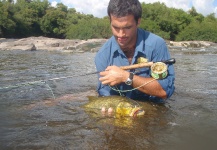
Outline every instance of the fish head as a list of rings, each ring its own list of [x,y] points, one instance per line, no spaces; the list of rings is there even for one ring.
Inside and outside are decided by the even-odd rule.
[[[130,116],[132,117],[141,116],[145,114],[145,112],[141,107],[135,106],[130,103],[126,102],[120,102],[117,107],[116,110],[116,114],[122,116]]]

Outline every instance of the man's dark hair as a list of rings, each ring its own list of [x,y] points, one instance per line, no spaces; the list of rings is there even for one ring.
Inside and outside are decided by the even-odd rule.
[[[107,10],[108,15],[110,18],[111,20],[111,15],[115,16],[116,17],[123,17],[129,15],[133,15],[135,19],[136,23],[138,23],[138,19],[141,18],[142,12],[142,8],[140,2],[137,0],[110,0]]]

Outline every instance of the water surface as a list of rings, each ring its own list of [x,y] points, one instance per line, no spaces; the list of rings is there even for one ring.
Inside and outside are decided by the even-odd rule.
[[[126,150],[145,149],[150,150],[199,149],[207,149],[211,150],[216,148],[217,123],[217,119],[216,115],[217,111],[217,65],[217,47],[194,49],[170,49],[172,57],[176,58],[175,71],[176,69],[176,90],[173,96],[169,99],[165,105],[152,105],[151,112],[140,118],[129,118],[117,119],[113,117],[105,116],[101,116],[93,117],[82,109],[80,106],[88,101],[87,95],[95,95],[95,89],[97,80],[95,75],[84,76],[87,73],[95,72],[94,60],[95,53],[66,53],[42,51],[0,51],[0,115],[1,119],[0,124],[0,149],[9,150],[14,149],[18,150],[29,149],[66,149],[70,150],[79,149],[122,149]]]

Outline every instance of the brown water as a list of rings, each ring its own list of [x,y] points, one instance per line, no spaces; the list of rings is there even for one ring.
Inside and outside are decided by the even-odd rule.
[[[200,49],[171,49],[171,54],[177,61],[175,65],[176,75],[176,90],[174,94],[167,102],[164,106],[153,105],[145,116],[140,118],[129,118],[117,119],[112,117],[97,115],[94,116],[82,110],[81,105],[88,102],[87,95],[95,95],[95,89],[97,80],[96,75],[80,76],[95,71],[93,59],[96,53],[84,53],[80,54],[40,51],[31,52],[29,51],[0,51],[0,149],[5,150],[44,149],[48,150],[59,149],[73,150],[88,149],[119,149],[130,150],[141,149],[154,150],[201,149],[212,150],[216,149],[217,121],[217,76],[217,47]],[[55,78],[67,77],[71,77],[54,80],[49,80]],[[24,85],[14,86],[21,83]]]

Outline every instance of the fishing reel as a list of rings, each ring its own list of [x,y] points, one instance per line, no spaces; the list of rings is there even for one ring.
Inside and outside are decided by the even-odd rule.
[[[165,61],[159,62],[152,62],[154,63],[150,64],[151,70],[151,76],[155,79],[163,79],[167,77],[168,73],[167,69],[168,69],[166,64],[173,64],[175,63],[175,59],[173,58],[170,59]],[[139,57],[137,60],[137,63],[140,64],[144,63],[148,63],[148,59],[147,59],[143,57]]]

